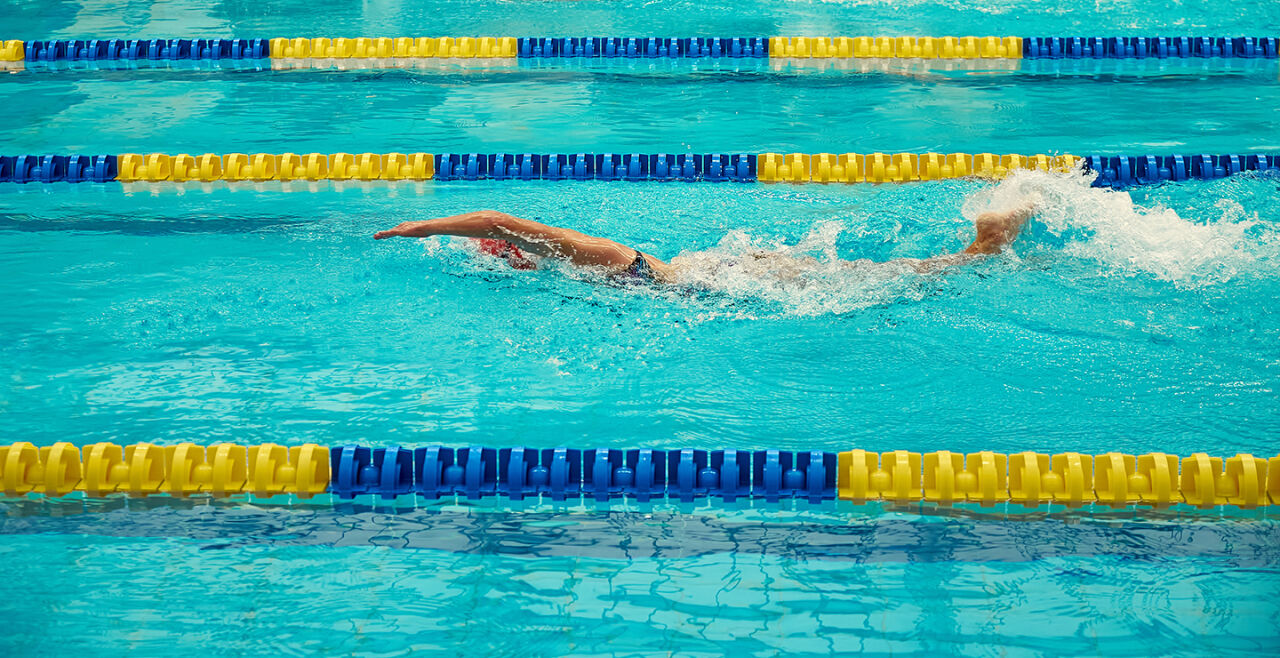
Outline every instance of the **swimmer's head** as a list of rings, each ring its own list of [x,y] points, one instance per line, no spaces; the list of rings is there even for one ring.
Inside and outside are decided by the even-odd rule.
[[[478,238],[474,239],[480,252],[489,255],[505,260],[512,268],[520,270],[531,270],[536,269],[536,262],[523,253],[517,246],[505,240],[488,238]]]

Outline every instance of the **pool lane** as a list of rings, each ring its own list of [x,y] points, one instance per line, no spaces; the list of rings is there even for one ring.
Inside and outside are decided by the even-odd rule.
[[[964,72],[808,74],[755,70],[732,73],[616,69],[517,69],[419,73],[403,70],[351,71],[66,71],[54,76],[0,75],[0,102],[11,108],[9,120],[0,125],[0,141],[8,153],[401,152],[654,152],[655,146],[699,152],[905,152],[1084,153],[1243,152],[1280,149],[1280,117],[1270,109],[1280,105],[1280,84],[1259,84],[1254,74],[1143,76],[991,76]]]

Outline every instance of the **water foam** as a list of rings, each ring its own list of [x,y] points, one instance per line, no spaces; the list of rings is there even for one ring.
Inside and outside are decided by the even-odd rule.
[[[778,306],[788,315],[812,315],[839,314],[903,299],[919,299],[924,293],[914,269],[906,262],[875,263],[869,260],[847,261],[837,256],[837,242],[840,236],[852,230],[844,222],[824,221],[818,223],[796,244],[787,244],[777,237],[761,237],[744,230],[731,231],[712,249],[683,253],[672,261],[680,267],[680,283],[699,289],[713,291],[734,299],[749,299]]]
[[[1143,207],[1128,192],[1092,187],[1093,175],[1078,170],[1070,172],[1021,171],[969,195],[960,209],[965,221],[956,234],[963,242],[973,237],[972,221],[982,212],[1006,210],[1034,202],[1038,209],[1024,235],[997,261],[1016,271],[1019,254],[1048,256],[1066,276],[1149,277],[1183,288],[1211,287],[1243,276],[1270,275],[1269,263],[1280,253],[1280,232],[1231,198],[1219,198],[1212,206],[1213,216],[1192,222],[1159,202]],[[842,234],[866,239],[865,233],[843,221],[820,221],[795,245],[743,230],[732,231],[710,250],[683,253],[673,261],[684,266],[682,282],[740,299],[745,298],[775,303],[792,315],[838,314],[887,303],[918,300],[932,291],[935,274],[918,274],[909,259],[882,263],[840,260],[836,243]],[[1223,194],[1232,184],[1224,181],[1221,187],[1209,187],[1209,193]],[[912,216],[912,208],[902,208],[903,216]],[[894,236],[889,239],[908,240],[909,235]],[[1080,267],[1081,263],[1094,263],[1094,268]],[[907,227],[907,232],[928,227]]]
[[[1077,171],[1068,174],[1022,170],[995,185],[969,196],[961,211],[969,220],[986,211],[1010,207],[1030,199],[1040,203],[1028,234],[1015,244],[1015,249],[1058,250],[1070,257],[1093,261],[1102,266],[1102,274],[1147,275],[1187,288],[1223,283],[1245,272],[1258,272],[1258,264],[1272,259],[1280,250],[1280,241],[1273,227],[1259,221],[1256,211],[1248,214],[1238,202],[1224,197],[1214,204],[1220,216],[1199,223],[1181,217],[1176,211],[1157,202],[1149,207],[1139,206],[1128,192],[1090,187],[1093,177]]]

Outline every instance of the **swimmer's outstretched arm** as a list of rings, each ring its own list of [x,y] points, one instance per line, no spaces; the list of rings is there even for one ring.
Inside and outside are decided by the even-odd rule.
[[[628,267],[635,258],[636,250],[609,239],[590,236],[574,230],[550,226],[497,211],[486,210],[427,220],[404,222],[391,229],[377,232],[373,237],[378,240],[394,237],[423,237],[446,235],[474,238],[489,238],[509,241],[521,249],[537,256],[562,259],[579,266],[593,266],[619,270]]]

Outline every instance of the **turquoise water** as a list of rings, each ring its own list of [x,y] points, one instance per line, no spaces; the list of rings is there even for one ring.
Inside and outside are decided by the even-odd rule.
[[[73,70],[0,76],[0,94],[15,101],[0,136],[9,152],[409,152],[795,152],[876,152],[1115,153],[1132,154],[1274,152],[1280,149],[1280,75],[1273,61],[1230,73],[1149,69],[1145,73],[1085,72],[1069,75],[928,71],[909,75],[831,72],[812,74],[758,70],[690,73],[688,67],[612,65],[513,69],[468,72],[370,71],[287,71]]]
[[[129,501],[81,509],[77,503],[7,507],[0,544],[9,577],[3,580],[8,654],[171,655],[177,647],[212,655],[312,654],[451,655],[464,651],[487,655],[827,655],[831,653],[1010,655],[1208,655],[1269,653],[1275,649],[1280,525],[1257,520],[1151,519],[1044,519],[983,522],[846,508],[822,513],[770,510],[631,513],[479,510],[445,506],[395,514],[360,507],[282,508]]]
[[[1272,454],[1280,420],[1275,398],[1280,319],[1263,311],[1280,293],[1274,180],[1244,178],[1116,193],[1086,188],[1084,180],[1030,177],[995,187],[969,181],[896,186],[454,183],[306,191],[150,188],[9,186],[0,196],[0,295],[7,309],[2,318],[6,425],[14,435],[43,443],[61,440],[423,443],[757,447],[997,450],[1108,450]],[[663,258],[695,252],[708,292],[693,295],[601,287],[587,277],[510,271],[452,240],[373,242],[371,233],[402,219],[492,206],[616,238]],[[796,282],[711,273],[711,264],[757,248],[827,258],[921,257],[962,248],[973,235],[966,213],[1024,194],[1023,187],[1046,196],[1046,210],[1010,256],[925,277],[893,267],[853,271],[827,266]]]
[[[1090,189],[1084,176],[1030,174],[997,184],[957,181],[895,186],[472,183],[185,186],[0,185],[0,418],[7,441],[238,442],[827,449],[1277,453],[1280,380],[1279,180],[1251,177],[1114,192]],[[1280,632],[1278,525],[1260,511],[1160,515],[943,512],[839,505],[707,507],[420,505],[403,499],[391,506],[183,501],[0,501],[2,653],[169,656],[177,649],[223,655],[278,653],[774,654],[864,651],[879,654],[1230,654],[1274,652]],[[0,76],[0,152],[409,151],[754,151],[1239,152],[1280,150],[1276,66],[1187,63],[1023,71],[800,72],[755,66],[724,70],[618,65],[407,71],[34,70]],[[433,34],[960,34],[1275,34],[1280,26],[1277,3],[773,3],[505,2],[200,4],[0,2],[5,38]],[[664,259],[683,254],[696,261],[694,292],[602,287],[585,272],[513,272],[454,240],[372,242],[371,233],[399,221],[489,207],[615,238]],[[927,277],[895,265],[843,269],[833,259],[924,257],[963,248],[977,212],[1038,197],[1044,208],[1009,254]],[[813,271],[787,282],[720,266],[755,250],[819,260]]]
[[[154,38],[196,33],[247,38],[320,34],[360,36],[439,35],[546,36],[590,34],[722,34],[726,36],[821,35],[839,31],[891,35],[1009,34],[1028,35],[1106,34],[1124,36],[1162,31],[1171,34],[1275,34],[1280,23],[1280,8],[1266,2],[1227,3],[1199,0],[1167,4],[1125,1],[983,0],[977,2],[909,0],[796,0],[742,4],[728,0],[652,2],[597,0],[506,0],[367,3],[289,0],[269,3],[243,2],[200,3],[191,1],[114,3],[103,0],[51,2],[7,0],[5,6],[14,38],[61,38],[91,34],[106,38]]]

